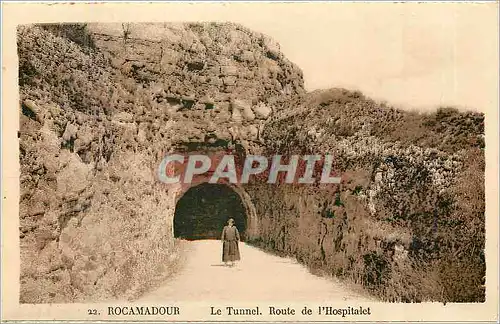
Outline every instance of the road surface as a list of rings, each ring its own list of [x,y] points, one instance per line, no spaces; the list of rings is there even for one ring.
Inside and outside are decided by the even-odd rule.
[[[240,251],[242,259],[235,267],[225,267],[221,261],[221,242],[214,240],[202,240],[198,241],[186,242],[186,261],[182,268],[172,277],[159,287],[150,291],[137,301],[143,302],[176,301],[201,301],[205,300],[250,301],[284,300],[303,301],[357,301],[362,302],[375,300],[365,294],[333,278],[324,278],[311,274],[306,268],[290,258],[284,258],[272,255],[240,242]]]

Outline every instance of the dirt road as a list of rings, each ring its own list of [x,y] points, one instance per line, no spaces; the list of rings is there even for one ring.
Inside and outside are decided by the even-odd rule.
[[[374,300],[362,292],[355,292],[353,287],[349,287],[333,278],[324,278],[313,275],[306,268],[290,258],[283,258],[268,254],[254,247],[240,243],[240,249],[242,259],[235,267],[225,267],[221,261],[221,242],[212,240],[188,242],[186,255],[188,259],[182,269],[168,281],[158,288],[144,295],[139,301],[197,301],[208,300],[255,301],[278,300],[311,301],[367,301]]]

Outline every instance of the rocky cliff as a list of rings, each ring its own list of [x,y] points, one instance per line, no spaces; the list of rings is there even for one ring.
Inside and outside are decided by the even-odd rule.
[[[303,262],[318,270],[350,279],[363,285],[385,300],[408,302],[433,300],[463,302],[484,300],[484,130],[484,115],[476,113],[461,113],[452,108],[442,108],[431,114],[425,115],[400,111],[366,98],[361,93],[338,89],[310,93],[285,112],[275,114],[264,129],[263,137],[267,152],[281,152],[286,155],[330,152],[335,156],[334,169],[342,175],[343,182],[335,188],[318,186],[294,187],[283,185],[278,187],[255,183],[248,186],[247,190],[253,198],[262,226],[261,235],[255,243],[282,254],[295,255]]]
[[[279,253],[293,255],[313,268],[360,282],[385,300],[483,301],[484,249],[484,115],[443,109],[428,116],[405,112],[366,99],[359,93],[338,89],[305,93],[300,69],[283,57],[278,44],[267,37],[234,24],[200,23],[192,24],[104,24],[19,26],[18,35],[20,102],[20,186],[21,302],[29,303],[108,300],[135,297],[176,270],[180,253],[173,237],[173,215],[181,188],[161,185],[156,176],[157,167],[166,152],[236,148],[241,153],[335,153],[337,169],[345,175],[343,183],[327,190],[317,187],[272,186],[255,181],[241,189],[259,221],[251,242]]]

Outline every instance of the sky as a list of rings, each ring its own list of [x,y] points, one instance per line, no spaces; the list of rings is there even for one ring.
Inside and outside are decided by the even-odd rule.
[[[378,3],[364,4],[327,4],[311,6],[304,4],[295,5],[294,10],[282,10],[277,16],[273,10],[262,10],[254,16],[252,11],[246,17],[238,17],[246,26],[269,35],[279,42],[285,55],[303,70],[307,90],[324,89],[334,87],[342,87],[361,90],[365,95],[404,108],[427,110],[447,105],[478,111],[484,111],[498,106],[498,7],[491,4],[382,4]]]

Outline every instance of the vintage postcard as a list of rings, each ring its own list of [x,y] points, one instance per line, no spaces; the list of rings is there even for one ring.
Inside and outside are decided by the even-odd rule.
[[[5,3],[2,8],[2,321],[312,322],[373,321],[498,321],[498,3],[327,3]]]

